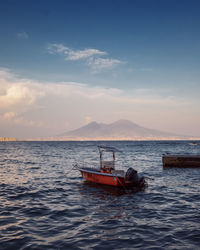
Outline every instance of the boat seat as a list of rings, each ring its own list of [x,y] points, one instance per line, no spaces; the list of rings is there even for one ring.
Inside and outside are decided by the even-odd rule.
[[[124,170],[113,170],[110,172],[114,175],[120,176],[124,177],[125,175],[125,174]]]

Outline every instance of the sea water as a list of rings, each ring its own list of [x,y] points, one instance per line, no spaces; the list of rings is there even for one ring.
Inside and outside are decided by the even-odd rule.
[[[0,142],[0,249],[138,249],[200,249],[200,169],[183,169],[175,168],[162,169],[162,154],[167,152],[174,154],[200,154],[200,142],[193,146],[187,141],[121,141],[118,142]],[[78,171],[72,168],[76,162],[81,166],[99,166],[99,158],[97,145],[114,146],[123,152],[118,153],[116,159],[118,168],[126,170],[131,166],[147,177],[148,186],[144,189],[136,191],[91,184],[84,181]]]

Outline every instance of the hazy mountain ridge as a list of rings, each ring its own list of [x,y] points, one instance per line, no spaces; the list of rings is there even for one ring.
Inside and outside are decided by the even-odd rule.
[[[170,133],[152,129],[146,128],[127,120],[119,120],[115,122],[110,124],[106,124],[102,123],[92,122],[75,130],[64,133],[58,136],[57,139],[62,140],[115,140],[119,140],[150,139],[188,139],[188,137],[186,136],[178,135]]]

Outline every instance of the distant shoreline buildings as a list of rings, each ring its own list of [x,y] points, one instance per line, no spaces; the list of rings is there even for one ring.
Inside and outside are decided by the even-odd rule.
[[[14,138],[4,137],[0,137],[0,142],[13,141],[18,141]]]

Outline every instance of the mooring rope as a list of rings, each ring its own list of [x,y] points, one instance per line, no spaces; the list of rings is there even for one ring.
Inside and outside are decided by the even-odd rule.
[[[63,174],[67,176],[73,169],[78,168],[78,164],[74,164],[73,167],[67,172]]]

